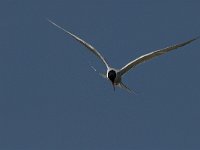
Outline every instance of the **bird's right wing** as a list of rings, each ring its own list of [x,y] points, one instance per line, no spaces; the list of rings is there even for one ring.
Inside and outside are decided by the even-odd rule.
[[[105,59],[104,58],[93,46],[86,42],[82,39],[68,31],[58,25],[52,21],[48,19],[47,19],[50,23],[62,30],[66,33],[73,37],[73,38],[82,44],[87,48],[94,54],[106,65],[106,66],[108,70],[109,66]]]
[[[126,65],[120,69],[119,74],[122,75],[126,73],[132,68],[133,68],[138,65],[145,62],[150,60],[154,58],[155,57],[162,55],[170,51],[174,50],[178,48],[186,45],[198,39],[199,37],[195,38],[194,38],[185,42],[171,46],[158,50],[151,52],[141,56],[134,60],[130,62]]]

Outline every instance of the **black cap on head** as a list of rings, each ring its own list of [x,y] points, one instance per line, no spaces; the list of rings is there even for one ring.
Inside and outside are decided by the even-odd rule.
[[[116,77],[116,72],[114,70],[110,70],[108,73],[108,77],[112,82],[113,84]]]

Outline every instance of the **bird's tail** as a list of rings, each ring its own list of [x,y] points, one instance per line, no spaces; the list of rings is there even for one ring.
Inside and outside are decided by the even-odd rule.
[[[124,89],[130,93],[137,94],[137,93],[129,88],[121,81],[119,84],[119,87],[123,89]]]
[[[107,78],[106,74],[98,72],[99,75],[104,78]],[[96,72],[97,72],[96,68],[95,68],[91,65],[90,65],[92,69]]]

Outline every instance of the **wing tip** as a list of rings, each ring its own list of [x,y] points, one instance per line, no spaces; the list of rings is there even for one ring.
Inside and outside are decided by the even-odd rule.
[[[189,43],[194,41],[200,38],[200,35],[199,35],[194,38],[190,40],[189,39]]]
[[[52,24],[55,24],[53,21],[46,17],[45,19]]]
[[[200,35],[199,35],[195,38],[193,39],[196,40],[200,38]]]
[[[46,20],[56,27],[62,30],[72,36],[75,37],[75,35],[71,33],[71,32],[65,29],[54,22],[50,19],[48,18],[46,18]]]
[[[46,20],[55,26],[62,29],[61,27],[54,22],[48,18],[46,18]]]

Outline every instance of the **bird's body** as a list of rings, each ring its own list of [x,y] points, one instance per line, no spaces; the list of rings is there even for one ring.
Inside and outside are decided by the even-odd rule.
[[[130,92],[134,92],[128,88],[122,81],[122,76],[128,72],[130,70],[138,65],[154,58],[155,57],[159,56],[168,52],[174,50],[178,48],[186,45],[198,39],[200,37],[194,38],[192,39],[182,43],[171,46],[158,50],[148,53],[137,58],[130,62],[120,69],[117,69],[113,68],[109,65],[108,64],[104,57],[96,50],[93,46],[86,42],[82,39],[68,31],[58,25],[52,21],[48,19],[48,21],[65,32],[71,36],[76,40],[82,44],[87,48],[101,60],[105,65],[107,69],[107,70],[106,74],[101,74],[103,77],[111,81],[112,85],[115,90],[115,86],[125,89]]]

